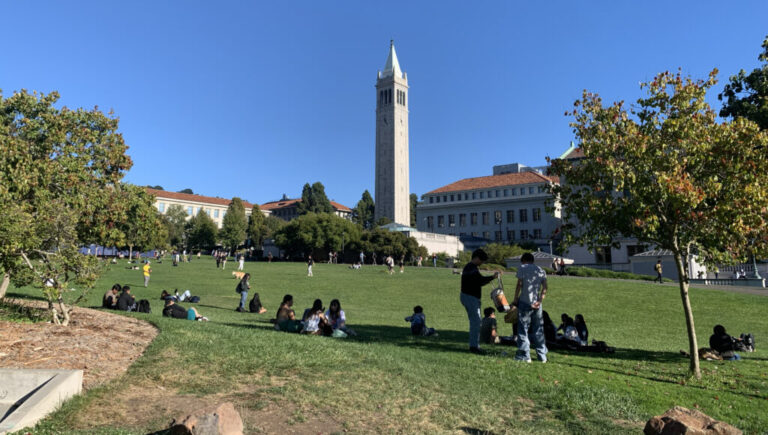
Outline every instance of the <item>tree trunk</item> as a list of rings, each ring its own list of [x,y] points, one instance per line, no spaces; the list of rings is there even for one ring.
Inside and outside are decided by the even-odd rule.
[[[681,253],[677,249],[674,253],[674,257],[678,273],[678,277],[681,297],[683,305],[686,321],[689,343],[690,364],[689,369],[690,373],[697,379],[701,379],[697,340],[694,323],[693,315],[688,294],[689,284],[688,280],[687,269],[683,264]]]
[[[0,283],[0,299],[4,298],[10,283],[10,274],[8,273],[3,273],[2,283]]]
[[[132,250],[132,245],[129,245],[129,262],[133,261]]]

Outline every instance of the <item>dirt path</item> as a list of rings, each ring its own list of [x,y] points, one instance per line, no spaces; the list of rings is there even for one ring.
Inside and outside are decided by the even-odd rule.
[[[87,390],[122,375],[135,360],[141,356],[146,348],[159,332],[155,327],[144,321],[99,310],[75,307],[72,313],[69,327],[61,327],[48,322],[28,323],[9,322],[0,320],[0,368],[51,369],[82,369],[84,373],[83,387]],[[42,308],[47,306],[43,301],[18,301],[26,305]]]

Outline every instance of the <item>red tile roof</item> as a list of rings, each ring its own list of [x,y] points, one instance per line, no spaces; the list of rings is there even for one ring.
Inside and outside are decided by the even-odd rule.
[[[288,199],[282,200],[269,202],[261,205],[260,208],[262,210],[271,210],[293,206],[297,203],[302,201],[301,199]],[[331,205],[333,206],[336,211],[351,212],[351,209],[341,204],[334,201],[330,201]]]
[[[213,205],[227,206],[231,203],[231,199],[227,199],[200,195],[166,191],[149,188],[145,188],[148,193],[158,198],[163,198],[212,204]],[[246,209],[253,209],[253,204],[243,200],[243,204]]]
[[[513,173],[481,177],[467,178],[425,193],[428,194],[461,191],[496,187],[547,182],[558,183],[560,178],[553,176],[546,176],[542,175],[537,172],[522,172],[518,173]]]

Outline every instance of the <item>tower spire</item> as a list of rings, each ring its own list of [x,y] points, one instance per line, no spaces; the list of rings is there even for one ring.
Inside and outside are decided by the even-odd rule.
[[[385,66],[382,72],[382,77],[394,76],[398,78],[404,77],[400,68],[395,49],[393,40],[390,40],[390,48],[388,56],[386,61]]]

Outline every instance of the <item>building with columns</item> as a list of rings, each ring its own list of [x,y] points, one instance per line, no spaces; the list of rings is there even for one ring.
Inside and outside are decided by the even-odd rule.
[[[375,203],[375,220],[385,217],[395,223],[408,226],[410,222],[409,156],[408,87],[407,74],[401,71],[393,42],[391,41],[389,53],[383,70],[378,72],[376,87],[377,92],[376,117],[376,134]]]

